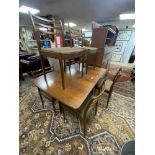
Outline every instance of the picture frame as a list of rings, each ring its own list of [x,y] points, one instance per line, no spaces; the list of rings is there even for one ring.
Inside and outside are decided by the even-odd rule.
[[[130,30],[120,30],[117,37],[117,40],[122,41],[126,41],[130,40],[131,35],[132,31]]]

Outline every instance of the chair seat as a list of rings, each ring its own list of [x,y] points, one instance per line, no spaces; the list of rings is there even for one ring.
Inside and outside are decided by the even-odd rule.
[[[110,91],[110,89],[113,83],[114,82],[110,80],[106,80],[105,83],[105,89],[106,91]]]
[[[95,87],[95,89],[100,89],[104,82],[105,82],[105,87],[106,91],[110,91],[110,89],[113,83],[113,81],[109,80],[110,79],[105,80],[106,78],[105,76],[105,78],[101,78],[97,83]]]

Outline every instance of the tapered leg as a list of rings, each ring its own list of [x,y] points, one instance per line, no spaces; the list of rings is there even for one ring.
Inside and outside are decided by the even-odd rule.
[[[86,75],[88,71],[88,56],[86,59]]]
[[[41,64],[43,71],[44,78],[47,82],[45,69],[44,63],[44,60],[42,55],[40,55]]]
[[[108,108],[109,103],[112,92],[113,91],[110,91],[108,97],[106,108]]]
[[[86,134],[86,118],[84,116],[83,121],[83,126],[84,138]]]
[[[64,77],[63,64],[62,59],[59,59],[60,69],[61,73],[62,85],[63,89],[65,89]]]
[[[98,102],[98,100],[95,107],[95,116],[97,114]]]
[[[55,105],[55,100],[56,99],[52,98],[52,103],[54,114],[56,114]]]
[[[82,70],[81,77],[83,77],[83,73],[84,63],[84,55],[82,55]]]
[[[60,112],[62,115],[62,107],[60,102],[59,105]]]
[[[71,60],[69,60],[69,72],[71,68]]]
[[[66,60],[64,60],[64,71],[66,71]]]
[[[44,105],[42,96],[39,88],[38,87],[38,91],[41,101],[43,109],[44,107]]]
[[[80,59],[79,61],[79,72],[80,70]]]
[[[66,119],[64,110],[62,110],[64,121],[65,123]]]

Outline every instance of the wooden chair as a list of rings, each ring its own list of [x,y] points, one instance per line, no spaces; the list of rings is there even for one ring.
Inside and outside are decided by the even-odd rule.
[[[76,40],[74,39],[78,40],[78,46],[84,47],[83,46],[83,35],[82,30],[77,29],[69,27],[70,39],[70,47],[71,47],[75,46],[73,44],[73,40]],[[81,45],[80,46],[79,41],[81,41]]]
[[[99,91],[100,93],[103,83],[105,83],[105,92],[108,93],[108,97],[107,101],[106,108],[108,108],[109,101],[113,90],[113,88],[116,82],[121,75],[122,68],[119,68],[119,69],[113,79],[114,80],[111,80],[107,79],[107,77],[108,71],[106,75],[107,76],[105,76],[99,80],[94,89],[98,92]]]
[[[80,46],[79,41],[81,41],[81,47],[83,47],[83,34],[81,30],[75,29],[68,26],[68,28],[70,36],[70,47],[74,47],[74,39],[77,39],[78,41],[78,46]],[[69,59],[69,60],[64,62],[66,68],[66,65],[70,66],[69,67],[69,71],[71,69],[71,65],[77,63],[79,64],[79,71],[80,69],[81,58],[78,58],[74,59]],[[84,62],[85,64],[85,59]],[[65,68],[64,69],[65,71]]]
[[[55,105],[56,99],[55,99],[51,97],[40,89],[38,87],[38,92],[41,100],[42,106],[44,109],[44,105],[42,96],[43,96],[48,99],[52,101],[53,105],[52,103],[53,107],[54,113],[56,113],[55,110]],[[43,70],[41,69],[39,69],[35,71],[31,71],[32,77],[35,78],[39,77],[39,76],[43,75]],[[50,67],[46,67],[45,70],[46,75],[47,73],[55,71],[54,66]]]
[[[95,109],[95,116],[97,112],[97,104],[100,98],[103,94],[105,91],[105,87],[104,82],[100,88],[100,90],[96,96],[95,94],[95,96],[90,93],[86,99],[83,103],[81,107],[79,108],[81,109],[72,109],[72,110],[67,107],[63,105],[61,105],[61,108],[67,108],[67,110],[71,110],[71,112],[75,112],[74,115],[75,113],[77,117],[80,121],[81,125],[82,128],[83,126],[83,130],[84,136],[85,138],[86,131],[86,127],[87,121],[89,117],[90,116],[93,109]],[[65,113],[64,109],[60,111],[64,112],[63,113],[64,119],[65,121]]]
[[[57,35],[61,37],[62,39],[62,43],[64,46],[64,36],[63,25],[61,20],[57,20],[53,19],[51,20],[44,18],[34,15],[33,15],[29,12],[30,17],[32,24],[33,28],[34,36],[37,42],[40,58],[41,59],[41,63],[45,79],[46,79],[45,74],[46,74],[45,71],[44,61],[43,56],[41,51],[42,47],[41,40],[41,36],[44,36],[45,38],[49,38],[51,41],[54,37],[54,35]],[[44,30],[40,29],[42,28],[46,29]]]

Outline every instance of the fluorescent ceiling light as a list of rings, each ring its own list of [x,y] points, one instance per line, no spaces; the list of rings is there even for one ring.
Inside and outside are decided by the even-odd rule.
[[[47,28],[40,27],[39,29],[43,31],[47,31]]]
[[[23,13],[28,14],[28,10],[29,12],[30,10],[31,14],[35,14],[40,12],[40,10],[39,10],[25,6],[24,5],[19,8],[19,12]]]
[[[82,31],[87,31],[87,29],[83,28],[82,27]]]
[[[68,23],[70,27],[73,27],[78,26],[74,23],[71,22],[63,24],[66,26],[68,26]]]
[[[120,20],[135,19],[135,14],[133,13],[131,14],[120,14]]]

